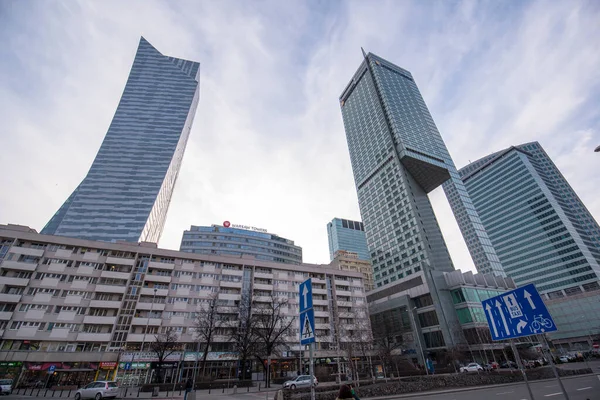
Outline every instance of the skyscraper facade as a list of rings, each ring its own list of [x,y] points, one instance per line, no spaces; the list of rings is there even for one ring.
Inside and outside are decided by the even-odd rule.
[[[268,232],[263,229],[248,226],[232,225],[229,221],[225,221],[223,225],[201,226],[191,226],[189,230],[184,231],[179,251],[201,254],[224,255],[238,257],[247,256],[261,260],[291,264],[302,264],[302,248],[295,245],[293,241]]]
[[[501,275],[503,271],[440,135],[411,74],[407,71],[369,52],[364,59],[354,76],[339,98],[361,214],[373,267],[375,289],[372,293],[370,302],[380,302],[388,296],[395,296],[409,310],[425,306],[421,328],[425,328],[427,352],[436,352],[464,341],[449,292],[438,289],[444,280],[444,273],[455,270],[427,193],[450,180],[454,186],[449,191],[458,198],[465,213],[474,224],[463,224],[462,228],[472,231],[477,244],[477,261],[486,271]]]
[[[534,283],[540,292],[547,293],[549,300],[600,289],[600,227],[538,142],[533,142],[506,149],[483,158],[468,165],[459,172],[506,273],[519,285]],[[455,203],[450,199],[451,208],[455,209]]]
[[[440,271],[450,271],[454,269],[437,221],[427,194],[446,181],[451,182],[446,194],[457,199],[462,213],[472,224],[463,223],[459,227],[473,240],[474,260],[482,272],[502,275],[503,271],[476,212],[413,78],[409,72],[381,58],[369,53],[340,97],[340,102],[362,218],[373,263],[375,284],[379,287],[419,271],[425,267]]]
[[[159,240],[198,104],[200,63],[163,55],[146,40],[141,38],[125,89],[103,142],[87,175],[43,229],[40,233],[104,241],[146,241],[155,242]]]
[[[343,219],[338,218],[334,218],[327,226],[328,239],[330,256],[330,260],[333,261],[335,257],[335,253],[340,250],[357,253],[360,260],[371,260],[368,248],[363,224],[362,222]]]

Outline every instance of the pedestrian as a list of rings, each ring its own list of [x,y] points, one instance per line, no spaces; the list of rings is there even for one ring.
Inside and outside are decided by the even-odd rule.
[[[193,380],[190,378],[188,378],[188,379],[185,386],[185,391],[184,400],[187,400],[187,396],[193,389]]]
[[[358,397],[354,388],[353,385],[349,385],[351,390],[352,396],[354,400],[360,400],[360,398]]]
[[[352,393],[352,390],[350,386],[343,384],[345,385],[341,385],[339,392],[337,396],[336,400],[354,400],[354,397]]]

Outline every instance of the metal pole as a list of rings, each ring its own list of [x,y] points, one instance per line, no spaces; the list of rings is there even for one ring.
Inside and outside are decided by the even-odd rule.
[[[560,378],[560,377],[552,356],[549,345],[544,334],[542,334],[544,344],[548,352],[548,354],[552,368],[554,374],[564,395],[566,400],[569,400],[569,397]]]
[[[510,342],[513,353],[518,366],[522,374],[531,400],[535,400],[530,386],[527,377],[526,372],[523,366],[519,355],[515,345],[513,339],[511,339]],[[568,400],[568,396],[567,399]]]
[[[311,400],[315,400],[315,396],[314,377],[314,343],[309,344],[310,352],[310,362],[309,367],[311,383]]]

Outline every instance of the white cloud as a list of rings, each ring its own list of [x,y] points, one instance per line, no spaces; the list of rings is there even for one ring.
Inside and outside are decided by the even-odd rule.
[[[360,46],[412,71],[458,167],[507,146],[538,138],[597,219],[600,213],[597,191],[600,156],[591,152],[600,141],[596,103],[599,97],[600,10],[589,2],[547,2],[500,5],[471,2],[354,2],[333,3],[287,2],[114,2],[8,2],[1,9],[0,73],[11,78],[0,81],[0,135],[2,139],[0,221],[25,224],[40,230],[86,173],[108,127],[124,85],[140,34],[165,54],[201,61],[201,100],[161,242],[162,247],[178,248],[182,231],[192,224],[213,224],[228,220],[263,227],[301,244],[307,262],[328,262],[325,224],[333,217],[360,218],[344,132],[337,98],[361,61]],[[431,198],[457,267],[469,268],[472,264],[443,194],[437,189]]]

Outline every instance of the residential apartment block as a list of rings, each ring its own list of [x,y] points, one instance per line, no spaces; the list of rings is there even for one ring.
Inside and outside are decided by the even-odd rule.
[[[331,263],[332,266],[340,270],[360,272],[363,276],[366,291],[371,291],[374,287],[372,265],[370,261],[368,260],[361,259],[358,253],[349,251],[339,250],[334,253],[334,257]]]
[[[148,348],[156,335],[172,328],[177,331],[182,348],[166,361],[187,369],[199,358],[193,327],[199,308],[213,296],[217,296],[220,318],[235,322],[239,315],[242,298],[250,297],[255,304],[281,299],[289,301],[283,312],[287,318],[298,318],[298,285],[308,278],[312,279],[317,344],[316,357],[332,357],[352,342],[352,336],[339,330],[339,326],[368,325],[367,307],[362,273],[336,269],[330,265],[294,265],[264,261],[251,257],[216,256],[161,249],[150,243],[111,243],[39,234],[26,226],[0,225],[0,360],[24,365],[23,383],[43,378],[51,364],[58,370],[57,383],[109,378],[118,370],[118,379],[126,383],[133,379],[147,382],[157,358]],[[219,327],[208,356],[213,374],[236,373],[237,357],[227,327]],[[276,373],[295,372],[302,368],[300,356],[304,349],[298,345],[299,326],[296,321],[285,339],[288,345],[272,357],[278,358]],[[16,367],[4,375],[17,379],[21,369]],[[129,370],[123,371],[123,362],[129,362]]]

